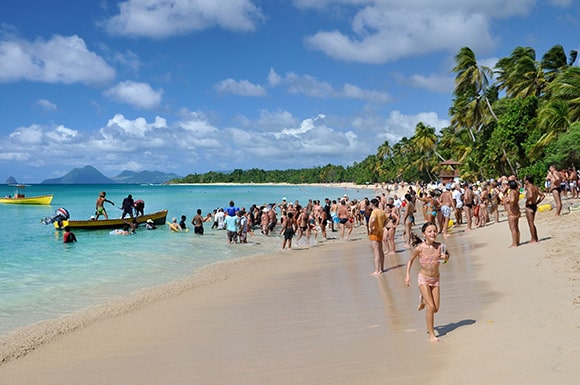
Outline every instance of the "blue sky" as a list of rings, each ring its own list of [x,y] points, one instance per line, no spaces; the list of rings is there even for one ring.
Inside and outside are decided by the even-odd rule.
[[[574,0],[212,0],[130,0],[126,1],[30,0],[0,0],[0,184],[12,175],[21,183],[38,183],[45,179],[62,176],[73,168],[92,165],[109,177],[124,171],[156,170],[184,175],[242,168],[281,169],[323,166],[329,163],[347,166],[373,153],[387,139],[392,145],[405,136],[410,137],[419,121],[439,129],[449,124],[448,110],[452,99],[454,55],[465,45],[473,49],[480,64],[491,66],[518,46],[534,47],[538,60],[552,45],[561,44],[567,52],[580,49],[580,5]]]

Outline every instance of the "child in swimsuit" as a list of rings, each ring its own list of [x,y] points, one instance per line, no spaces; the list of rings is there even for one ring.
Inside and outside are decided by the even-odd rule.
[[[415,259],[419,258],[419,262],[421,269],[418,275],[418,284],[421,295],[418,310],[427,308],[426,315],[426,322],[430,340],[434,342],[439,340],[434,332],[434,314],[438,312],[440,303],[440,298],[439,265],[441,261],[447,262],[449,256],[443,244],[436,242],[437,234],[437,226],[431,222],[427,222],[423,225],[422,230],[425,241],[418,244],[414,249],[410,259],[407,264],[405,284],[409,287],[410,281],[410,269]]]

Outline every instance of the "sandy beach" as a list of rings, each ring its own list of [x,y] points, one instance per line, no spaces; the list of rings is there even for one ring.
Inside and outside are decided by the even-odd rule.
[[[164,295],[142,303],[133,310],[114,312],[72,332],[64,332],[17,358],[8,356],[0,367],[0,384],[59,384],[354,384],[576,384],[580,369],[577,362],[580,355],[580,328],[578,284],[580,252],[569,242],[577,237],[577,223],[580,219],[578,211],[555,217],[553,211],[538,213],[537,226],[541,242],[531,245],[525,217],[520,218],[523,245],[508,249],[511,240],[506,220],[469,232],[455,227],[447,243],[452,260],[442,267],[442,304],[434,322],[441,341],[430,342],[425,331],[424,313],[417,311],[418,294],[415,275],[410,288],[404,286],[404,265],[411,253],[399,244],[397,256],[387,256],[387,272],[378,278],[368,276],[373,269],[371,250],[362,228],[356,228],[351,241],[329,241],[320,246],[298,250],[279,251],[272,255],[216,265],[205,270],[203,284],[185,284],[171,295]],[[14,341],[2,342],[4,350]]]

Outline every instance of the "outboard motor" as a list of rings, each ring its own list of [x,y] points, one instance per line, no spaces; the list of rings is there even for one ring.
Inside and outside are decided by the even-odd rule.
[[[40,221],[47,226],[48,224],[57,222],[59,226],[57,227],[62,227],[60,226],[62,222],[63,221],[67,220],[71,217],[67,209],[61,207],[56,210],[54,215],[51,217],[46,217]]]

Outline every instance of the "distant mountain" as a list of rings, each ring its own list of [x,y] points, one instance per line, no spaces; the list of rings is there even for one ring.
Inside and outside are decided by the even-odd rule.
[[[17,180],[12,176],[11,176],[9,177],[8,177],[5,183],[8,184],[18,184]]]
[[[160,184],[176,178],[181,178],[177,175],[172,173],[165,173],[157,171],[143,171],[139,172],[125,171],[113,178],[108,178],[92,166],[86,166],[82,168],[76,168],[71,171],[62,177],[49,179],[42,181],[41,184],[120,184],[145,184],[149,183],[154,184]]]
[[[92,166],[86,166],[82,168],[75,168],[71,171],[62,177],[58,178],[48,179],[41,182],[41,184],[116,184],[116,181],[107,177],[100,172]]]
[[[117,176],[113,178],[117,183],[134,184],[145,184],[143,183],[161,184],[176,178],[181,178],[177,175],[172,173],[165,173],[157,171],[144,171],[138,172],[128,171],[124,171]]]

